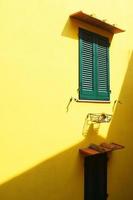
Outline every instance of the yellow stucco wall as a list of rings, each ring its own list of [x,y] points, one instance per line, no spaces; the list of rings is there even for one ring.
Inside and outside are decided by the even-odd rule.
[[[83,147],[92,142],[97,143],[106,140],[110,142],[116,142],[126,146],[125,150],[115,152],[111,155],[109,163],[108,183],[109,200],[133,200],[132,181],[132,171],[133,167],[132,154],[132,131],[133,125],[132,121],[133,105],[133,70],[132,66],[133,58],[132,49],[133,45],[132,34],[133,36],[132,21],[133,17],[132,8],[133,4],[131,0],[93,1],[83,0],[72,1],[66,0],[57,0],[53,1],[47,0],[25,0],[21,1],[13,0],[1,0],[0,3],[0,200],[42,200],[46,199],[53,200],[83,200],[83,160],[78,152],[79,147]],[[112,38],[110,50],[111,98],[111,103],[107,104],[103,103],[80,103],[72,102],[69,107],[69,111],[66,113],[66,108],[71,97],[77,98],[78,80],[78,28],[79,26],[98,33],[107,36],[111,39],[111,34],[101,30],[77,21],[69,19],[69,15],[80,10],[90,14],[95,13],[97,18],[104,19],[111,23],[115,23],[126,30],[126,33],[117,34]],[[99,126],[89,126],[86,121],[86,115],[90,112],[103,112],[112,113],[113,104],[116,99],[122,102],[117,104],[113,112],[113,118],[110,124],[102,124]]]

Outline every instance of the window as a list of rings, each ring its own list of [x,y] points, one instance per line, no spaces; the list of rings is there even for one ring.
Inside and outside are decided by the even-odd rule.
[[[109,76],[109,42],[108,38],[99,35],[85,30],[83,29],[79,29],[79,99],[82,100],[92,100],[109,101],[110,99]]]

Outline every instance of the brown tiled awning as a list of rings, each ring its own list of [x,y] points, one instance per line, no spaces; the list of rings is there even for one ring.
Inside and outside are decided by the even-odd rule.
[[[124,30],[119,28],[114,25],[112,25],[103,20],[103,21],[94,17],[91,15],[89,15],[81,11],[74,13],[71,15],[70,14],[70,18],[78,19],[79,20],[92,25],[107,31],[112,33],[113,34],[118,33],[126,31]]]
[[[79,149],[79,152],[85,156],[92,156],[98,154],[106,153],[111,152],[115,150],[123,149],[124,147],[124,146],[114,143],[109,143],[111,144],[105,143],[103,143],[99,145],[94,144],[90,144],[89,147],[81,149]]]

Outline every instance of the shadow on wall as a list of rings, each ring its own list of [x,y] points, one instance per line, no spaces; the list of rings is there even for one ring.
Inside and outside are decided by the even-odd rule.
[[[83,186],[84,188],[83,179],[83,159],[79,152],[79,148],[89,145],[89,140],[88,135],[82,142],[65,151],[50,159],[45,161],[24,173],[16,177],[0,186],[0,199],[3,200],[43,200],[45,199],[50,200],[83,200]],[[97,138],[99,143],[102,139],[102,138]]]
[[[97,143],[101,143],[104,139],[97,135],[97,130],[94,131],[92,124],[89,128],[86,127],[86,120],[82,131],[86,136],[82,142],[44,162],[7,182],[0,186],[0,199],[3,200],[69,200],[83,200],[83,159],[78,152],[80,147],[88,146],[92,142]],[[133,151],[132,133],[133,127],[133,63],[133,53],[132,55],[129,64],[119,99],[123,104],[117,104],[114,115],[112,120],[107,138],[106,137],[107,141],[111,142],[113,141],[121,144],[126,146],[126,149],[122,151],[123,153],[116,152],[114,156],[114,153],[109,163],[109,199],[114,200],[129,200],[133,199],[132,181],[133,167],[132,151]],[[77,40],[77,25],[69,19],[68,20],[61,35],[63,36],[69,37]]]
[[[8,181],[0,186],[0,199],[3,200],[69,200],[83,200],[83,159],[78,152],[80,147],[88,146],[90,142],[96,140],[98,144],[100,142],[104,140],[101,137],[95,134],[92,126],[88,127],[90,128],[83,126],[83,133],[85,129],[86,136],[84,140],[80,143],[65,151],[45,161],[36,166],[22,174],[13,178],[12,180]],[[68,37],[74,39],[78,39],[77,31],[77,23],[69,19],[68,20],[62,32],[62,36]]]
[[[128,63],[127,71],[124,79],[119,98],[120,103],[122,104],[117,103],[117,104],[109,130],[107,138],[108,141],[113,141],[117,143],[121,144],[125,146],[125,148],[121,153],[119,152],[115,152],[109,162],[109,183],[110,199],[116,200],[121,199],[129,199],[129,200],[133,199],[132,181],[133,171],[133,154],[132,156],[133,148],[133,142],[132,138],[133,130],[133,52]]]
[[[78,37],[77,32],[78,28],[77,24],[73,19],[72,21],[69,17],[65,25],[61,34],[62,36],[74,39],[76,39],[77,41]]]
[[[50,159],[45,161],[24,173],[16,177],[0,186],[0,200],[42,200],[46,199],[51,200],[83,200],[83,159],[79,152],[79,148],[87,146],[92,142],[95,143],[99,143],[103,142],[103,138],[97,135],[97,130],[95,133],[92,125],[88,127],[86,124],[86,118],[83,128],[83,134],[87,134],[86,135],[85,139],[80,143]],[[119,99],[123,104],[117,104],[114,114],[106,140],[110,142],[114,141],[121,144],[126,146],[125,150],[122,150],[122,152],[117,152],[113,153],[109,162],[109,199],[114,200],[123,199],[121,200],[129,199],[129,200],[133,199],[132,183],[133,165],[132,153],[133,149],[132,141],[133,119],[132,120],[133,106],[133,64],[133,54],[132,54],[121,92]]]

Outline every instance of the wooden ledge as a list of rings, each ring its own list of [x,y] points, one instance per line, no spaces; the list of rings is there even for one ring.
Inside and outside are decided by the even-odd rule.
[[[109,143],[111,144],[107,143],[101,143],[100,145],[92,144],[90,144],[88,148],[79,149],[79,152],[85,156],[92,156],[97,154],[101,154],[111,152],[117,150],[123,149],[124,147],[124,146],[114,143]]]
[[[113,24],[113,25],[106,22],[106,20],[102,20],[98,19],[91,15],[89,15],[81,11],[78,11],[78,12],[71,14],[70,17],[71,18],[77,19],[84,22],[92,25],[107,31],[112,33],[113,34],[118,33],[126,31],[117,27]]]

